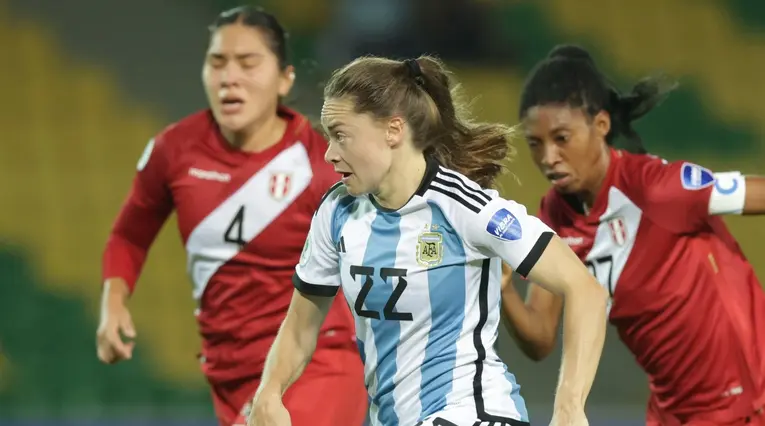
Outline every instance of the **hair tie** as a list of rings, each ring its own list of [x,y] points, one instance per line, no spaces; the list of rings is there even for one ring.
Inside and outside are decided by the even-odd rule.
[[[421,68],[417,60],[413,59],[408,59],[404,61],[404,65],[406,66],[407,70],[410,75],[415,81],[419,86],[424,86],[425,82],[424,76]]]

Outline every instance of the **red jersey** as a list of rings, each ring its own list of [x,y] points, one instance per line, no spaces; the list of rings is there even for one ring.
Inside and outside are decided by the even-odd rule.
[[[542,199],[540,217],[572,248],[610,294],[609,319],[649,377],[653,397],[661,409],[680,419],[702,412],[725,412],[736,418],[739,413],[750,415],[765,389],[765,295],[750,265],[721,218],[708,213],[711,194],[715,181],[712,173],[698,166],[683,162],[669,163],[651,155],[637,155],[613,149],[607,176],[591,210],[587,213],[571,199],[552,190]]]
[[[260,375],[267,353],[286,314],[294,289],[291,280],[308,232],[312,217],[324,194],[340,178],[323,159],[327,144],[304,117],[283,107],[278,113],[289,122],[285,134],[279,143],[259,153],[250,153],[232,148],[223,138],[210,111],[198,112],[168,127],[150,142],[138,164],[138,172],[107,243],[103,261],[103,278],[122,277],[133,288],[153,240],[173,209],[177,212],[179,230],[188,255],[187,269],[193,284],[193,297],[199,302],[196,316],[203,339],[203,369],[209,379],[219,381]],[[338,297],[323,326],[318,345],[346,345],[354,342],[353,319],[342,297]]]

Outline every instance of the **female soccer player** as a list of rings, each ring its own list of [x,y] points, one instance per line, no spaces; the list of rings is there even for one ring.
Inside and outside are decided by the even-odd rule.
[[[296,289],[287,316],[268,358],[261,386],[253,402],[250,426],[285,426],[291,424],[281,396],[299,376],[312,355],[322,321],[340,287],[355,314],[357,337],[364,362],[372,425],[528,425],[528,415],[517,383],[493,350],[499,319],[501,264],[503,259],[552,291],[562,294],[570,304],[565,316],[565,350],[553,424],[587,425],[583,407],[598,365],[604,336],[606,295],[571,250],[539,220],[526,214],[524,206],[498,197],[496,191],[484,189],[491,186],[508,151],[509,128],[496,124],[475,124],[465,119],[449,90],[454,87],[441,63],[429,56],[403,62],[371,57],[358,59],[335,72],[325,88],[322,123],[331,138],[325,157],[344,178],[327,193],[312,222],[310,233],[293,279]]]
[[[611,295],[609,316],[623,340],[649,376],[651,395],[648,413],[648,425],[712,424],[716,425],[765,424],[762,410],[765,394],[765,297],[750,265],[719,216],[725,214],[761,214],[765,212],[765,179],[733,172],[715,173],[689,162],[668,162],[646,153],[630,124],[660,102],[674,86],[661,78],[649,78],[638,83],[630,94],[622,95],[602,75],[587,52],[576,46],[559,46],[532,71],[521,96],[520,114],[534,161],[554,186],[541,203],[540,218],[567,242]],[[560,298],[532,284],[526,305],[507,281],[503,293],[504,310],[511,321],[512,331],[527,355],[537,360],[547,355],[553,347],[562,305]],[[610,147],[617,136],[625,136],[632,153]]]
[[[173,208],[178,212],[179,229],[188,253],[188,269],[193,282],[193,294],[199,305],[197,318],[203,339],[202,368],[211,384],[215,409],[221,425],[245,424],[246,406],[258,387],[268,351],[287,312],[293,289],[291,278],[320,198],[339,177],[323,160],[326,142],[302,115],[279,105],[279,98],[288,94],[294,79],[294,68],[287,63],[284,31],[274,17],[253,7],[241,7],[222,13],[212,25],[210,42],[203,70],[203,81],[211,108],[174,123],[151,141],[140,160],[131,192],[118,217],[106,247],[103,262],[104,285],[101,323],[97,331],[98,357],[108,364],[132,357],[132,344],[121,341],[119,332],[136,337],[126,304],[153,240]],[[341,300],[333,306],[317,340],[317,350],[302,379],[284,398],[296,426],[362,425],[366,410],[366,399],[363,393],[363,369],[354,340],[353,319],[347,306]]]

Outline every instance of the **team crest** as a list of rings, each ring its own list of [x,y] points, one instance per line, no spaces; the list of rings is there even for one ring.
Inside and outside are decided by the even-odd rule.
[[[621,217],[618,217],[611,219],[607,222],[613,240],[615,244],[619,246],[623,246],[626,242],[627,238],[627,230],[625,220]]]
[[[438,266],[443,261],[443,237],[441,233],[436,231],[426,231],[421,233],[418,237],[416,257],[417,262],[421,265],[428,268]]]
[[[282,172],[273,173],[269,181],[269,192],[272,197],[276,200],[281,200],[285,198],[289,193],[291,188],[291,174]]]

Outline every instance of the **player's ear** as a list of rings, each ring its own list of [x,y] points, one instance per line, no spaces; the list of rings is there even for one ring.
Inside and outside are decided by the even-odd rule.
[[[406,132],[404,121],[402,117],[395,116],[388,120],[386,132],[386,142],[388,146],[392,148],[398,146],[403,142],[404,138],[405,130]]]
[[[594,116],[593,121],[593,127],[598,137],[604,139],[609,132],[611,127],[611,122],[609,113],[603,110],[602,110]]]
[[[279,83],[278,93],[280,97],[284,97],[288,95],[292,88],[294,84],[296,78],[295,69],[293,65],[289,65],[282,71]]]

